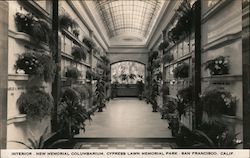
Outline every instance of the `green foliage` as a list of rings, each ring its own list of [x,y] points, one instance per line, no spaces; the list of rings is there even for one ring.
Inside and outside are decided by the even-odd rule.
[[[17,28],[18,31],[26,33],[30,35],[30,36],[35,40],[33,41],[38,43],[42,41],[44,42],[48,42],[50,38],[52,30],[50,26],[49,27],[49,23],[42,19],[37,19],[30,13],[25,14],[17,12],[15,16],[15,21]]]
[[[210,74],[213,75],[219,75],[228,74],[229,72],[229,64],[228,59],[225,59],[227,58],[223,56],[219,56],[214,59],[210,60],[208,60],[205,64],[205,69],[209,69],[210,70]]]
[[[109,65],[110,61],[110,59],[106,56],[102,56],[100,57],[105,65]]]
[[[184,37],[190,34],[193,28],[194,14],[194,9],[187,0],[184,0],[178,9],[177,12],[179,14],[179,18],[177,23],[176,24],[168,33],[168,39],[170,39],[170,41],[174,42],[174,43],[178,41]]]
[[[53,100],[51,96],[47,93],[41,90],[36,89],[34,90],[28,91],[24,93],[21,94],[17,101],[17,105],[20,113],[23,114],[27,114],[27,117],[36,120],[42,120],[45,116],[49,116],[51,114],[51,110],[53,107]]]
[[[168,41],[164,41],[162,42],[161,42],[158,48],[158,50],[162,50],[166,49],[169,45],[169,42]]]
[[[68,67],[66,74],[66,77],[76,80],[81,76],[80,72],[77,68],[73,67]]]
[[[90,48],[88,49],[92,49],[91,50],[95,48],[96,46],[95,42],[90,38],[88,37],[84,37],[82,41],[83,41],[84,44],[88,47]]]
[[[80,129],[81,130],[85,130],[85,126],[84,122],[88,119],[91,119],[89,114],[84,107],[84,106],[81,105],[81,94],[80,94],[75,90],[72,88],[67,88],[63,90],[63,93],[61,101],[59,107],[58,114],[58,118],[61,126],[65,128],[65,127],[68,128],[69,132],[69,136],[72,137],[72,135],[79,134]]]
[[[86,58],[87,51],[85,50],[86,49],[78,46],[73,46],[72,49],[72,56],[74,56],[74,59],[78,61],[84,60],[85,62]]]
[[[22,70],[26,73],[24,74],[28,74],[31,76],[33,76],[39,79],[43,78],[45,82],[48,82],[53,80],[54,78],[56,67],[55,63],[50,55],[45,53],[32,51],[27,51],[20,55],[18,55],[18,58],[16,62],[15,67],[16,71],[18,70]]]
[[[162,58],[162,60],[164,64],[169,63],[174,60],[174,56],[169,52],[167,53],[165,53]]]
[[[189,75],[189,65],[188,64],[183,62],[184,63],[179,64],[175,69],[174,67],[173,74],[176,79],[177,78],[187,78]]]
[[[59,18],[59,28],[62,29],[68,29],[69,27],[74,28],[78,27],[78,26],[77,22],[68,15],[64,14],[60,15],[59,14],[58,20]]]
[[[204,111],[207,112],[208,116],[217,116],[223,114],[234,116],[235,116],[236,108],[236,97],[233,97],[231,93],[222,88],[215,88],[217,89],[213,89],[206,92],[201,96],[201,100],[202,106]]]
[[[177,108],[179,115],[180,118],[181,116],[186,114],[187,109],[192,106],[193,99],[192,94],[193,87],[191,86],[184,88],[178,91],[177,96],[178,100],[177,98]]]
[[[98,79],[100,80],[97,80],[96,88],[95,92],[96,102],[98,109],[99,109],[98,112],[102,112],[102,108],[105,107],[105,83],[102,79]]]
[[[182,127],[181,131],[177,137],[177,145],[181,147],[189,148],[193,148],[198,149],[196,148],[203,149],[235,149],[238,145],[242,143],[242,141],[236,138],[238,134],[235,134],[234,132],[220,126],[213,124],[210,125],[206,124],[206,125],[209,129],[210,130],[205,129],[195,130],[191,131],[190,129],[183,127]]]

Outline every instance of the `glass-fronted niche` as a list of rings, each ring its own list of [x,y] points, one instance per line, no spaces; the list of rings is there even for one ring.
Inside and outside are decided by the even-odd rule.
[[[133,61],[120,61],[122,62],[118,62],[111,65],[111,83],[115,83],[114,82],[121,84],[135,84],[139,81],[143,81],[144,83],[145,75],[145,65],[141,63]]]

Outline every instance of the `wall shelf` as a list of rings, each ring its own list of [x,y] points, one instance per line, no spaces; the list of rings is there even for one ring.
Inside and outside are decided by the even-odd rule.
[[[28,115],[24,114],[18,114],[13,116],[9,118],[8,117],[7,124],[8,125],[15,123],[19,123],[27,121],[26,120],[26,116]]]
[[[242,79],[242,75],[215,75],[211,76],[208,76],[200,78],[203,80],[201,81],[205,81],[220,82],[228,82],[237,81],[241,81]]]
[[[75,61],[76,63],[79,63],[86,66],[86,67],[90,67],[90,65],[82,61],[76,61],[74,59],[74,57],[62,51],[61,52],[62,57],[64,57],[68,59]]]
[[[229,34],[219,38],[211,42],[210,42],[203,46],[202,52],[204,53],[205,52],[209,50],[225,46],[227,44],[229,44],[240,38],[241,38],[241,30],[240,32],[233,34]]]
[[[49,47],[47,43],[41,42],[38,44],[34,43],[32,37],[29,35],[25,33],[21,32],[16,32],[11,30],[10,29],[8,33],[9,37],[15,38],[14,39],[22,41],[30,44],[34,46],[38,46],[43,49],[47,51],[50,51]]]
[[[8,74],[8,80],[11,81],[27,81],[29,77],[28,74]]]
[[[79,45],[83,47],[88,51],[90,50],[87,46],[76,37],[70,32],[68,30],[64,29],[61,31],[62,33],[63,34],[72,40],[74,41],[72,42],[75,42]]]
[[[181,57],[172,61],[172,62],[165,65],[164,66],[164,67],[168,67],[169,66],[180,62],[186,59],[191,58],[191,54],[193,53],[193,51],[189,53],[184,55],[184,56]]]
[[[204,23],[210,19],[208,18],[210,18],[217,13],[222,10],[223,10],[224,7],[232,1],[233,0],[220,0],[219,2],[210,8],[207,12],[202,15],[202,17],[201,22]]]

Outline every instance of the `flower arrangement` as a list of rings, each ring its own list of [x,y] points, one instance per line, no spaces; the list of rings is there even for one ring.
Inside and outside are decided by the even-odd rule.
[[[190,34],[193,27],[193,25],[194,9],[187,0],[185,0],[180,6],[177,11],[178,15],[179,13],[179,18],[176,24],[168,33],[168,38],[174,43],[178,41],[183,37]]]
[[[95,42],[90,38],[88,37],[84,37],[82,41],[83,41],[84,44],[88,47],[90,48],[88,49],[92,49],[91,50],[95,48],[96,46]]]
[[[217,116],[223,114],[233,116],[235,116],[236,108],[236,97],[232,96],[232,94],[228,91],[222,88],[215,88],[217,89],[213,89],[206,92],[201,96],[201,100],[202,106],[204,111],[207,112],[208,116]]]
[[[87,52],[84,50],[86,49],[78,46],[73,46],[72,49],[72,56],[73,56],[75,60],[79,61],[84,60],[85,61],[86,60],[86,56]]]
[[[213,75],[219,75],[228,74],[229,72],[229,62],[227,58],[223,56],[219,56],[215,58],[206,62],[205,65],[205,69],[209,69],[210,70],[210,74]]]
[[[17,12],[15,16],[15,21],[17,28],[17,29],[19,32],[23,32],[29,34],[35,41],[35,42],[39,43],[40,41],[47,42],[49,41],[51,34],[51,28],[48,23],[44,20],[42,19],[38,19],[36,18],[30,13],[25,14]]]
[[[42,120],[45,116],[49,116],[51,114],[51,110],[53,107],[53,100],[51,96],[45,92],[41,90],[35,89],[36,90],[31,90],[21,94],[17,101],[18,108],[20,113],[23,114],[27,114],[27,117],[36,120]]]
[[[42,77],[46,83],[47,82],[52,81],[54,77],[55,73],[56,67],[55,63],[50,55],[45,53],[32,51],[27,51],[20,55],[18,55],[18,58],[16,62],[15,67],[16,71],[21,70],[22,70],[26,73],[24,74],[29,74],[30,76],[34,76],[40,78]]]
[[[73,67],[69,67],[67,68],[66,77],[76,80],[81,76],[80,72],[77,68]]]
[[[183,62],[184,63],[179,64],[175,69],[174,67],[173,74],[176,79],[177,78],[187,78],[189,75],[189,65],[188,64]]]
[[[18,12],[17,12],[15,16],[15,21],[17,28],[18,31],[20,32],[29,33],[31,30],[30,29],[32,25],[34,20],[34,16],[30,13],[25,14]]]
[[[165,53],[162,58],[163,63],[166,64],[164,63],[169,63],[174,60],[174,58],[173,53],[172,55],[169,51],[168,53]]]
[[[168,41],[165,41],[161,42],[158,48],[158,50],[163,50],[169,46],[169,42]]]
[[[61,14],[63,15],[59,15],[58,20],[59,18],[59,28],[62,29],[68,29],[69,27],[72,28],[76,28],[78,26],[77,22],[68,15],[66,14]]]

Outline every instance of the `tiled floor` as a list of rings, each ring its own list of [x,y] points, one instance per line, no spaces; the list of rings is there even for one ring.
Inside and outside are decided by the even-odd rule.
[[[152,109],[150,104],[146,104],[145,101],[141,101],[136,98],[119,98],[109,101],[105,110],[101,113],[96,112],[94,116],[92,116],[92,122],[86,122],[86,131],[79,134],[74,137],[79,138],[171,138],[171,132],[168,128],[168,124],[166,120],[161,119],[160,113],[153,113]]]

